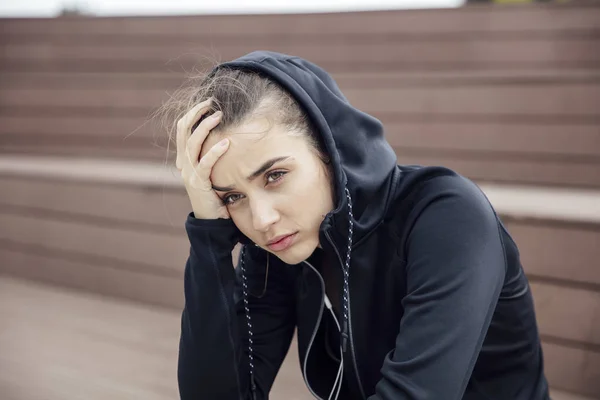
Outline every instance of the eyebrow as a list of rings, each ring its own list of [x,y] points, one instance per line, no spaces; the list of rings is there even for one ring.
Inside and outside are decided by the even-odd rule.
[[[252,173],[246,178],[248,181],[252,181],[265,172],[275,164],[291,157],[288,156],[279,157],[273,158],[265,162],[256,170]],[[223,187],[212,185],[212,189],[216,191],[223,192],[231,191],[235,189],[234,186],[227,186]]]

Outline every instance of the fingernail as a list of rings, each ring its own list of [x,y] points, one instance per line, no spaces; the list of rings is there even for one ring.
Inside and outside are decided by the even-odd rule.
[[[222,145],[223,147],[227,145],[229,141],[227,140],[229,139],[224,139],[219,143],[221,147]]]
[[[216,112],[211,116],[216,119],[220,117],[221,117],[222,113],[221,111],[218,111]]]

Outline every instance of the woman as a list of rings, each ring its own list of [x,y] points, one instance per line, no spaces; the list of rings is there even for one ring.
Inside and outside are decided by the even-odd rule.
[[[185,223],[191,247],[185,271],[185,293],[178,370],[181,399],[266,399],[297,327],[302,374],[311,393],[319,399],[463,399],[534,400],[549,399],[533,303],[517,248],[484,195],[475,184],[446,168],[397,165],[396,155],[384,137],[382,123],[350,105],[326,71],[301,58],[261,51],[217,66],[193,91],[186,114],[177,122],[177,161],[193,209]],[[231,253],[238,242],[244,244],[236,268],[232,264]]]

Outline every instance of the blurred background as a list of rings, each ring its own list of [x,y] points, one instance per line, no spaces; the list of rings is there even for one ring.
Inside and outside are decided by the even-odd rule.
[[[520,247],[522,259],[533,289],[553,400],[600,399],[600,3],[595,1],[328,0],[294,2],[223,0],[217,2],[111,1],[2,1],[0,7],[0,400],[177,399],[176,365],[183,292],[182,275],[189,248],[183,225],[189,206],[163,130],[149,117],[182,82],[186,73],[262,48],[305,57],[329,70],[352,103],[382,120],[400,163],[448,166],[476,181],[485,190]],[[310,399],[300,374],[294,343],[273,389],[272,399]]]

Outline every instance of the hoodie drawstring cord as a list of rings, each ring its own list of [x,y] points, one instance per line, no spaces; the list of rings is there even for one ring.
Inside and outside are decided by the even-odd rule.
[[[345,188],[346,195],[348,202],[349,232],[348,230],[348,243],[345,263],[343,266],[343,276],[344,280],[343,289],[343,323],[341,335],[342,337],[342,346],[343,352],[346,352],[348,339],[349,339],[348,329],[349,321],[349,275],[351,256],[351,252],[353,240],[353,222],[352,199],[348,188]]]
[[[245,267],[245,246],[243,246],[241,250],[240,262],[240,266],[242,273],[242,286],[244,306],[248,330],[248,349],[250,380],[250,387],[253,400],[257,400],[256,393],[256,386],[254,374],[253,340],[253,331],[248,299],[248,289],[246,272]]]

